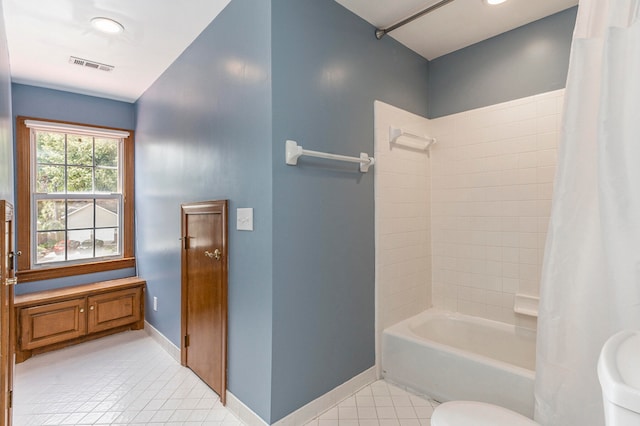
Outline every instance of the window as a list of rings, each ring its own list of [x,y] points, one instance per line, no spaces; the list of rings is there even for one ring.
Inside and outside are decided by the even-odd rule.
[[[22,282],[117,269],[134,266],[133,247],[133,132],[19,117],[17,121],[18,233],[18,248],[22,253],[18,262],[18,276]]]

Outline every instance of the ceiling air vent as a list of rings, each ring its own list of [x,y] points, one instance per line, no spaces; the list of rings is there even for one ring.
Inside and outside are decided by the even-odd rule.
[[[89,68],[94,69],[105,71],[112,71],[115,67],[111,65],[104,64],[97,62],[84,59],[76,57],[70,56],[69,61],[70,64],[76,65]]]

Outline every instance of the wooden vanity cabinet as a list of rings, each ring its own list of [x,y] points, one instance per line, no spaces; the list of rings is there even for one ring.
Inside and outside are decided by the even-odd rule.
[[[15,312],[17,328],[16,339],[16,362],[22,362],[35,354],[49,351],[129,329],[144,329],[144,290],[146,281],[134,277],[21,295],[15,297]]]
[[[80,337],[86,334],[87,324],[85,310],[86,300],[81,298],[23,308],[19,310],[19,341],[21,349],[32,349]]]
[[[88,297],[87,299],[89,308],[88,315],[87,329],[88,333],[93,333],[137,322],[140,320],[141,311],[140,306],[142,302],[141,298],[142,294],[141,288],[133,288],[131,289],[116,291]]]

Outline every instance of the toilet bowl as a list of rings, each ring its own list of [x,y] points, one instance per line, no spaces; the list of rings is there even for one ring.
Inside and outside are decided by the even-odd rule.
[[[640,331],[625,330],[611,336],[603,346],[598,363],[598,375],[602,390],[606,425],[611,426],[623,426],[640,425],[640,362]]]
[[[435,409],[431,419],[431,426],[467,426],[471,425],[476,426],[539,426],[537,422],[505,408],[486,403],[471,401],[450,401],[440,405]]]
[[[598,363],[597,369],[603,395],[606,426],[640,426],[640,357],[640,331],[625,330],[611,336],[603,346]],[[435,409],[431,419],[431,426],[540,426],[536,422],[517,413],[501,407],[486,403],[470,401],[450,401],[442,404]]]

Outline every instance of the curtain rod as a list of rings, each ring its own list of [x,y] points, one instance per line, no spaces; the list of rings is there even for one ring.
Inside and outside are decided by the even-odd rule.
[[[386,34],[415,20],[427,14],[436,10],[445,5],[454,1],[455,0],[442,0],[437,3],[432,5],[421,11],[416,13],[405,19],[395,24],[383,29],[378,27],[375,32],[375,35],[378,40],[382,39]]]

